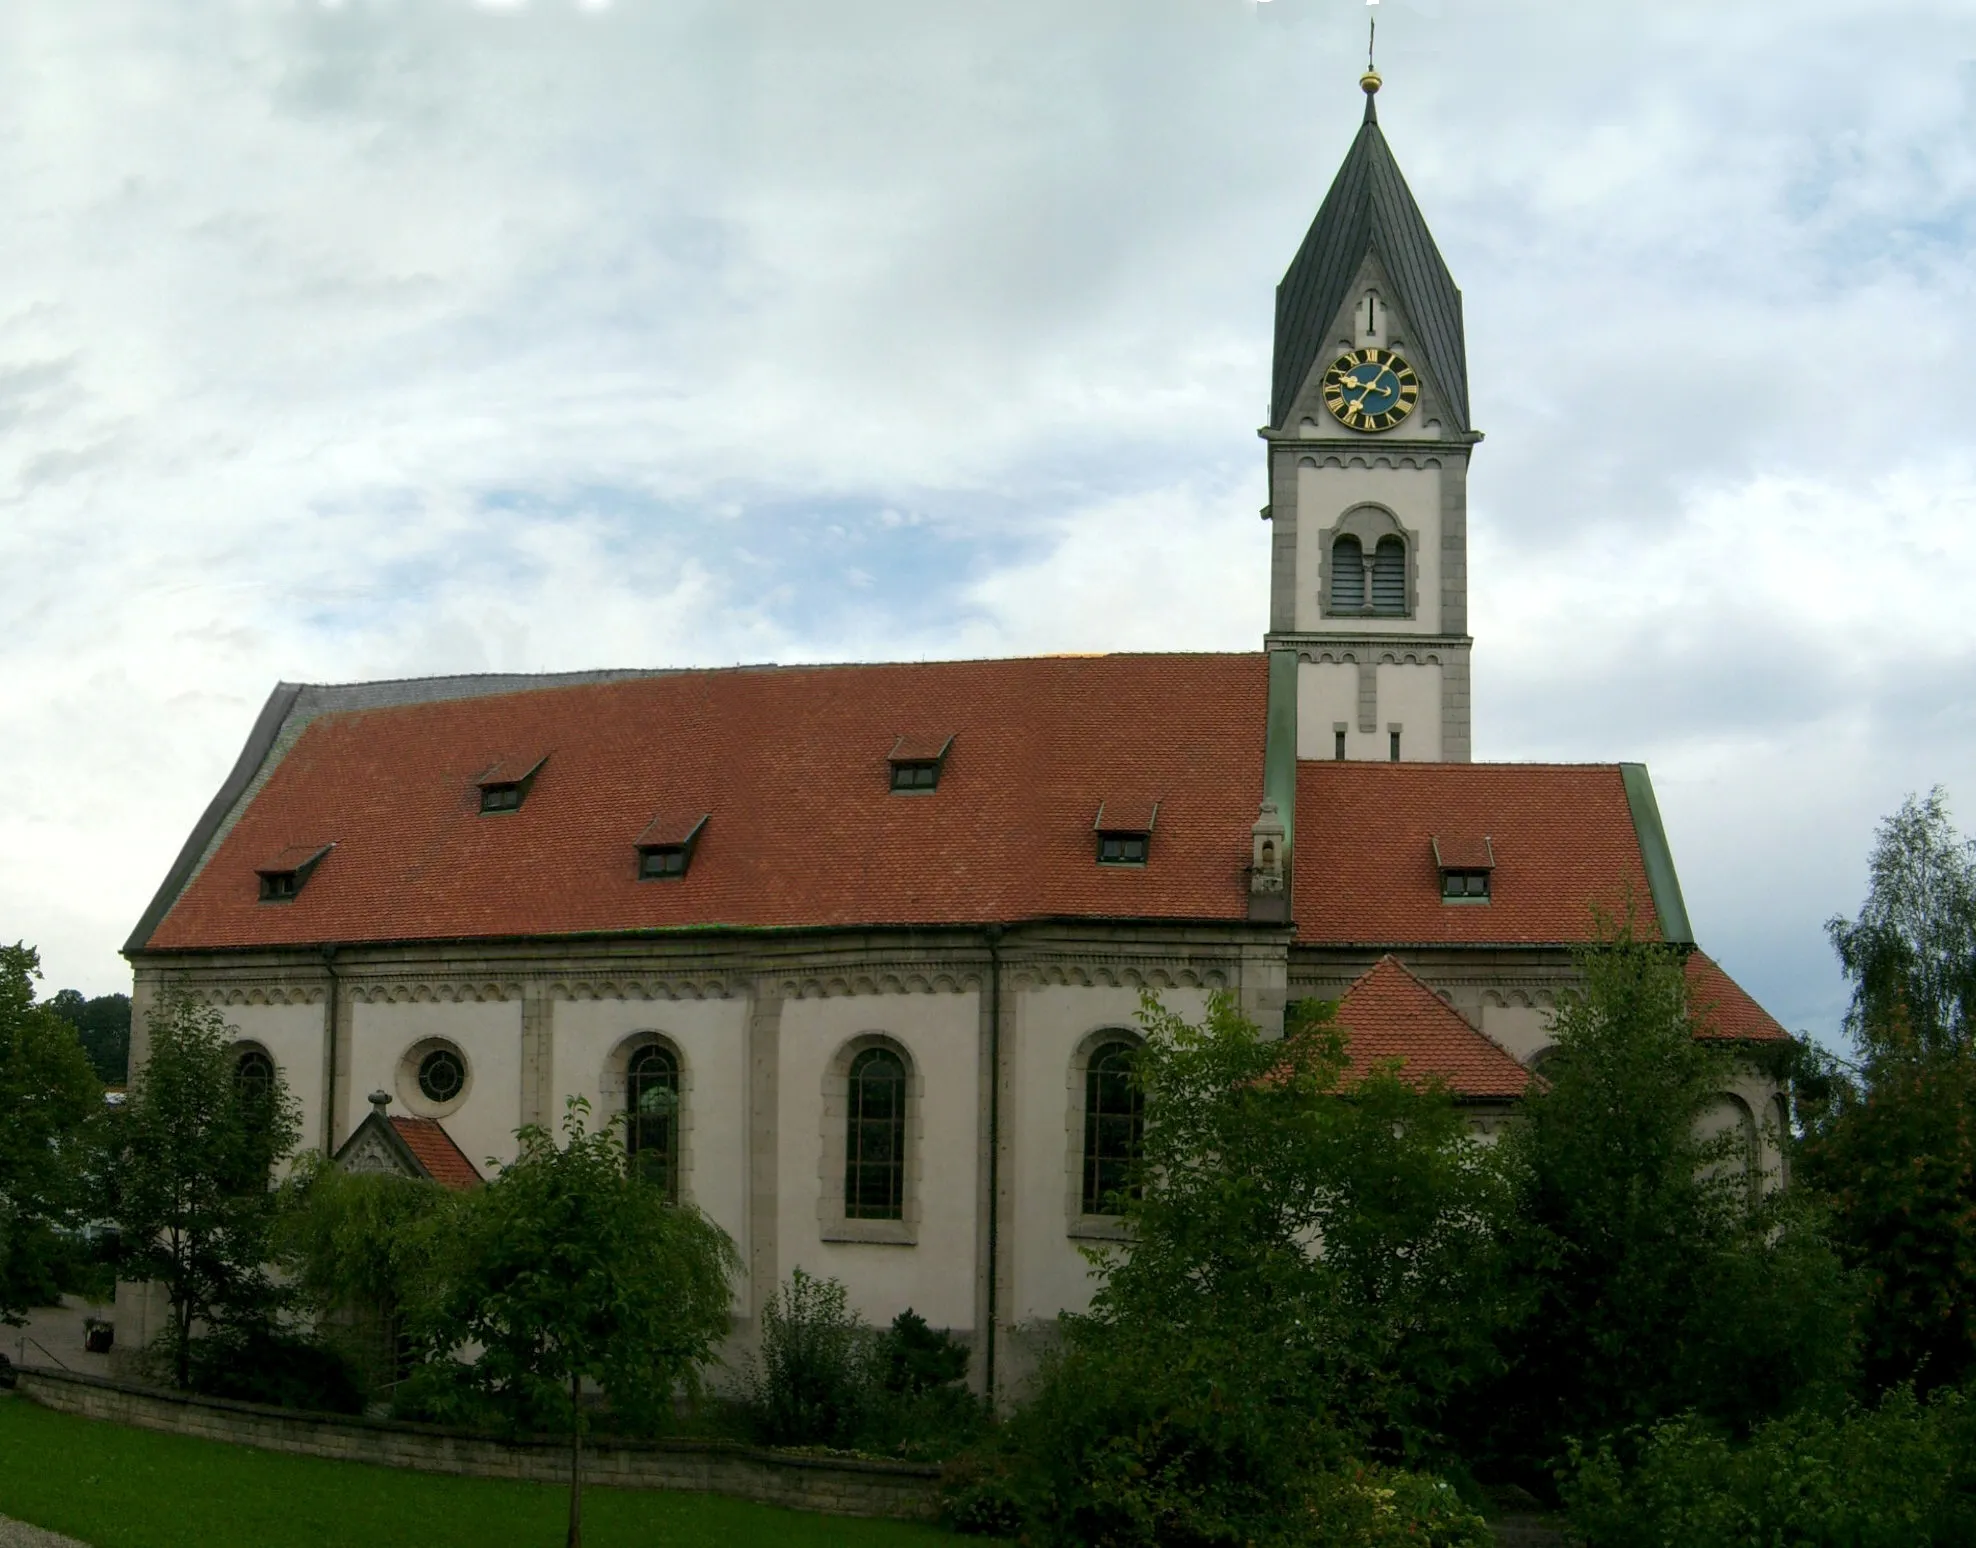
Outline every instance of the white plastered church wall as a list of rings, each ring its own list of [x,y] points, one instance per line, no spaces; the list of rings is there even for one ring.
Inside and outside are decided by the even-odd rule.
[[[264,1049],[274,1062],[278,1076],[297,1105],[300,1122],[297,1158],[291,1158],[283,1172],[291,1168],[301,1152],[318,1145],[323,1101],[324,1007],[319,1004],[226,1005],[219,1010],[233,1031],[228,1038],[237,1052],[252,1044]]]
[[[457,1146],[485,1175],[490,1157],[505,1163],[516,1156],[514,1134],[523,1122],[521,1087],[522,1004],[517,998],[503,1001],[368,1003],[360,999],[351,1006],[349,1083],[335,1124],[338,1141],[347,1136],[367,1114],[369,1093],[380,1089],[392,1095],[394,1114],[438,1117]],[[437,1107],[417,1097],[413,1049],[436,1039],[457,1046],[466,1063],[467,1085],[458,1103]]]
[[[1484,1035],[1502,1047],[1520,1062],[1528,1064],[1532,1058],[1549,1047],[1554,1040],[1552,1025],[1556,1013],[1547,1007],[1485,1004],[1481,1007],[1481,1029]]]
[[[1296,629],[1302,632],[1417,635],[1441,631],[1441,468],[1358,465],[1356,451],[1352,467],[1318,467],[1316,458],[1301,458],[1297,472],[1298,548]],[[1412,606],[1410,616],[1332,615],[1325,611],[1324,560],[1334,530],[1348,513],[1366,504],[1389,511],[1409,535]],[[1363,460],[1372,462],[1377,456],[1369,446]]]
[[[777,1261],[783,1279],[795,1268],[844,1281],[852,1308],[880,1325],[910,1306],[935,1327],[971,1328],[976,1319],[981,1007],[976,991],[945,993],[862,995],[784,1001],[781,1016],[777,1081]],[[825,1092],[833,1064],[849,1042],[876,1033],[905,1052],[909,1060],[905,1213],[914,1241],[825,1241],[825,1219],[841,1213],[844,1161],[842,1115],[833,1126]]]
[[[1011,1174],[1013,1228],[1004,1250],[1012,1303],[999,1314],[1003,1324],[1021,1324],[1087,1310],[1093,1290],[1090,1269],[1079,1248],[1094,1243],[1072,1235],[1071,1200],[1082,1162],[1082,1088],[1071,1083],[1077,1052],[1095,1034],[1112,1027],[1143,1038],[1139,1022],[1140,996],[1138,989],[1041,986],[1006,995],[1004,1056],[1010,1100],[1005,1109],[1004,1151]],[[1179,988],[1161,993],[1163,1005],[1196,1023],[1205,1013],[1207,991]]]
[[[1441,666],[1431,663],[1381,663],[1375,668],[1376,698],[1378,713],[1374,750],[1366,756],[1390,757],[1390,733],[1397,727],[1401,732],[1400,761],[1438,762],[1442,756]]]
[[[625,1087],[620,1053],[627,1043],[649,1032],[674,1049],[680,1059],[682,1079],[680,1192],[682,1200],[701,1209],[739,1244],[746,1236],[748,1101],[745,1055],[748,1001],[740,998],[704,1001],[564,1000],[553,1002],[550,1089],[556,1093],[548,1124],[559,1127],[565,1102],[574,1095],[590,1102],[593,1129],[625,1110]]]

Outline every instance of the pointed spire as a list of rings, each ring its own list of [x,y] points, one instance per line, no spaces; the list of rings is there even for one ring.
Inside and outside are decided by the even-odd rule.
[[[1465,344],[1460,295],[1378,124],[1374,105],[1381,78],[1369,67],[1360,81],[1367,98],[1364,121],[1298,251],[1278,287],[1271,425],[1283,429],[1311,372],[1333,342],[1329,334],[1368,253],[1376,254],[1410,327],[1408,355],[1426,372],[1457,432],[1469,430]]]

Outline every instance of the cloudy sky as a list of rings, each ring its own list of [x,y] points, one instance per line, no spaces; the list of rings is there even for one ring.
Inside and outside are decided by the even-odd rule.
[[[1274,288],[1356,127],[1367,8],[1360,0],[342,0],[9,0],[0,13],[0,936],[39,944],[52,988],[126,985],[118,948],[277,681],[637,665],[930,657],[1102,649],[1255,649],[1267,619],[1262,457]],[[1907,792],[1942,782],[1976,820],[1976,11],[1964,0],[1387,1],[1379,6],[1382,123],[1465,294],[1479,449],[1470,490],[1477,756],[1650,762],[1700,937],[1790,1026],[1830,1035],[1844,1003],[1819,924],[1857,905],[1872,824]]]

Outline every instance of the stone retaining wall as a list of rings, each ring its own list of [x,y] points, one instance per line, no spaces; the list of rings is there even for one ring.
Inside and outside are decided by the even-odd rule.
[[[256,1404],[199,1397],[51,1369],[26,1367],[18,1370],[20,1393],[51,1409],[124,1424],[274,1450],[437,1473],[567,1483],[568,1446],[555,1440],[512,1442],[434,1426],[309,1413]],[[938,1467],[914,1463],[811,1456],[728,1443],[660,1440],[603,1442],[585,1447],[585,1482],[619,1487],[713,1492],[784,1507],[841,1515],[925,1519],[935,1515]]]

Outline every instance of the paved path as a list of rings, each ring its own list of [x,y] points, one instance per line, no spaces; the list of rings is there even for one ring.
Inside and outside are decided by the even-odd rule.
[[[50,1364],[81,1373],[109,1377],[112,1373],[109,1355],[88,1353],[83,1345],[85,1317],[92,1315],[114,1321],[113,1305],[91,1306],[76,1298],[65,1296],[59,1306],[38,1308],[28,1312],[25,1328],[0,1327],[0,1351],[19,1364]],[[0,1548],[12,1548],[4,1537],[0,1537]]]
[[[77,1540],[0,1516],[0,1548],[88,1548]]]

